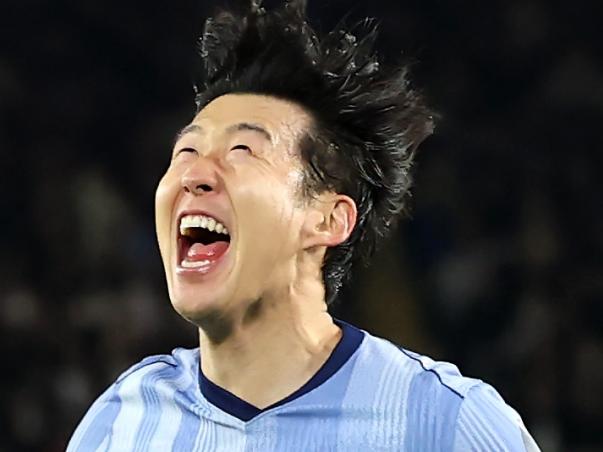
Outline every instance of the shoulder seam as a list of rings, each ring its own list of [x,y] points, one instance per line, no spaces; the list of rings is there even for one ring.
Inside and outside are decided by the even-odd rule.
[[[177,365],[167,359],[166,355],[153,355],[144,358],[140,361],[132,366],[121,374],[116,380],[115,382],[118,383],[129,376],[141,369],[147,366],[158,363],[163,363],[168,365],[172,367],[177,367]]]
[[[404,347],[397,346],[398,350],[402,352],[404,355],[418,363],[424,371],[433,373],[437,378],[440,384],[455,394],[463,400],[466,398],[456,390],[444,382],[441,377],[439,373],[434,369],[430,369],[426,368],[422,361],[416,357],[411,355],[408,351],[403,348]]]

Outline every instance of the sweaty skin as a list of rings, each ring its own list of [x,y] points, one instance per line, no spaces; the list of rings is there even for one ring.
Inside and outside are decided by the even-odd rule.
[[[311,200],[302,199],[300,185],[303,181],[298,143],[311,126],[313,120],[302,108],[293,103],[272,97],[249,94],[229,94],[216,99],[206,106],[181,133],[175,144],[170,165],[158,186],[156,196],[156,229],[171,301],[178,313],[199,327],[202,371],[209,380],[259,408],[264,408],[284,398],[300,387],[318,371],[340,339],[341,333],[327,312],[321,269],[326,248],[346,241],[356,221],[356,206],[348,196],[325,191]],[[201,211],[222,221],[230,233],[230,244],[226,253],[208,273],[179,272],[178,242],[179,216],[184,211]]]

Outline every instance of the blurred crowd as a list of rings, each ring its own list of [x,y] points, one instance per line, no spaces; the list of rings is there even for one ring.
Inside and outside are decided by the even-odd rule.
[[[419,150],[411,214],[378,253],[372,266],[359,272],[334,309],[336,315],[413,350],[456,363],[465,375],[477,376],[494,385],[519,412],[544,451],[598,451],[603,449],[603,209],[602,196],[603,52],[602,5],[597,0],[568,2],[506,0],[483,3],[373,0],[309,2],[313,22],[326,31],[351,7],[350,21],[370,14],[381,22],[380,50],[388,63],[412,60],[414,80],[442,116],[437,131]],[[1,373],[0,451],[60,451],[89,404],[126,368],[148,354],[167,353],[176,346],[196,347],[196,331],[171,310],[154,234],[153,201],[155,185],[168,164],[173,135],[191,118],[195,43],[203,18],[216,2],[54,2],[6,0],[0,14],[0,148],[2,152],[0,287],[1,352],[5,370]]]

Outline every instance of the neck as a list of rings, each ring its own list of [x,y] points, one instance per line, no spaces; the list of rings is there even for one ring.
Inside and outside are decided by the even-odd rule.
[[[210,381],[260,409],[271,405],[286,397],[302,386],[318,371],[328,358],[340,339],[341,332],[327,312],[321,287],[306,287],[304,291],[289,290],[287,295],[278,297],[278,301],[265,298],[248,305],[246,312],[218,322],[218,331],[229,332],[216,340],[216,334],[203,326],[200,330],[201,368],[203,373]]]

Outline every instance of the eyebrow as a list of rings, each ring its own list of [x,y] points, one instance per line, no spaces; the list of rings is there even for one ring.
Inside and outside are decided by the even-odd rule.
[[[179,131],[175,136],[173,142],[174,140],[174,145],[185,135],[189,133],[197,133],[201,134],[202,133],[202,129],[199,125],[193,124],[189,124]]]
[[[237,131],[252,131],[260,133],[266,139],[270,142],[272,142],[272,138],[269,132],[263,127],[257,124],[242,122],[244,123],[238,123],[228,127],[227,129],[227,133],[231,133]]]
[[[228,134],[239,131],[252,131],[260,133],[266,139],[270,142],[272,142],[272,138],[269,132],[263,127],[257,124],[251,123],[244,122],[240,123],[234,124],[225,129]],[[204,133],[202,127],[196,124],[189,124],[179,131],[176,135],[174,139],[174,144],[180,140],[183,136],[189,133],[197,133],[199,134]]]

